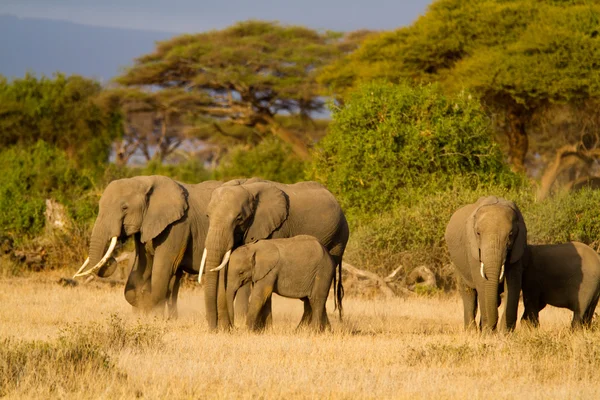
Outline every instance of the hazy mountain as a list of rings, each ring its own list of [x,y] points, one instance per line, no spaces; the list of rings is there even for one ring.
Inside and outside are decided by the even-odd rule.
[[[68,74],[74,73],[106,81],[118,74],[121,68],[132,65],[134,58],[152,51],[155,41],[164,40],[173,37],[175,33],[115,28],[107,28],[90,26],[61,21],[27,18],[20,18],[10,15],[0,15],[0,74],[10,77],[20,77],[29,71],[39,75],[44,74],[50,76],[58,70]]]

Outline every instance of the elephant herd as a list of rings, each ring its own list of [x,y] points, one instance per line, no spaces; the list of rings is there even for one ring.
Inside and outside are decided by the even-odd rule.
[[[226,182],[208,181],[197,184],[183,184],[163,176],[141,176],[111,181],[102,195],[90,242],[89,256],[73,278],[95,273],[104,278],[116,270],[116,262],[112,255],[117,243],[133,237],[135,251],[130,260],[130,273],[125,286],[125,298],[133,307],[146,311],[167,312],[169,317],[177,317],[177,299],[183,273],[198,274],[198,282],[204,281],[206,318],[210,329],[229,329],[233,326],[234,302],[247,311],[246,322],[250,329],[262,330],[271,320],[271,293],[304,301],[304,312],[300,323],[320,332],[329,326],[325,305],[333,281],[334,305],[342,316],[342,259],[349,236],[348,224],[339,203],[326,188],[315,182],[302,182],[290,185],[253,178]],[[525,309],[522,319],[537,327],[539,311],[548,304],[573,310],[573,328],[590,324],[600,293],[600,258],[594,250],[581,243],[536,246],[527,243],[527,229],[521,212],[513,202],[491,196],[460,208],[451,217],[445,235],[450,257],[455,267],[464,309],[464,322],[467,329],[477,327],[475,320],[478,304],[481,316],[479,326],[482,330],[515,329],[519,298],[522,290]],[[498,325],[498,310],[501,292],[505,292],[502,319]]]
[[[343,291],[341,276],[342,257],[349,237],[348,225],[341,208],[332,194],[317,182],[302,182],[290,185],[253,178],[226,182],[208,181],[197,184],[184,184],[162,176],[141,176],[112,181],[101,195],[99,213],[93,228],[88,258],[73,278],[96,272],[101,278],[111,275],[117,267],[111,255],[117,242],[133,237],[135,244],[135,255],[131,260],[131,271],[125,287],[125,298],[134,308],[163,311],[166,305],[170,317],[176,317],[178,293],[183,273],[198,274],[198,281],[204,280],[206,317],[210,329],[229,329],[233,323],[233,314],[229,313],[226,296],[228,273],[235,269],[224,267],[234,261],[244,288],[238,295],[245,302],[250,302],[248,325],[259,329],[271,316],[271,293],[300,298],[304,303],[303,323],[322,329],[328,324],[325,303],[333,279],[335,292],[335,303],[341,314]],[[244,253],[249,260],[241,260]],[[251,296],[248,290],[253,285]]]

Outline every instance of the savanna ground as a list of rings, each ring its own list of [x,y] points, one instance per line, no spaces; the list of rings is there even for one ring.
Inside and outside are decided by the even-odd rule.
[[[274,298],[274,327],[261,334],[250,333],[240,327],[231,333],[210,333],[204,319],[202,290],[189,285],[181,290],[179,319],[170,321],[134,314],[124,299],[122,286],[96,282],[75,287],[65,287],[58,284],[59,272],[0,279],[0,394],[10,398],[408,398],[570,398],[597,398],[600,394],[600,331],[596,325],[588,331],[573,333],[569,332],[570,312],[551,308],[541,312],[541,329],[534,331],[522,328],[509,335],[483,335],[463,332],[460,300],[457,296],[419,297],[386,301],[345,298],[345,320],[341,324],[333,314],[331,300],[328,305],[333,332],[321,334],[294,331],[301,314],[301,303],[296,300]]]

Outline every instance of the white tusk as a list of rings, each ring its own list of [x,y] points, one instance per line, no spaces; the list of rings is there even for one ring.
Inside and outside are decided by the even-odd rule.
[[[505,264],[503,262],[501,269],[499,280],[500,284],[501,283],[504,277],[505,268]]]
[[[199,270],[198,283],[201,283],[201,280],[202,276],[206,261],[207,255],[207,249],[205,248],[202,256],[200,268]]]
[[[89,263],[89,257],[88,257],[83,264],[76,273],[73,278],[75,278],[79,273],[85,269],[85,268]]]
[[[101,268],[111,256],[117,242],[117,238],[115,235],[111,240],[109,247],[106,253],[102,259],[93,267],[87,271],[82,273],[78,271],[73,277],[73,279],[77,277],[80,277],[88,275]]]
[[[210,270],[212,272],[220,271],[222,269],[226,266],[229,260],[232,250],[230,249],[224,256],[222,261],[220,265],[219,266],[215,268]]]
[[[480,273],[483,279],[487,280],[487,278],[484,271],[484,264],[485,263],[481,262],[480,267]]]

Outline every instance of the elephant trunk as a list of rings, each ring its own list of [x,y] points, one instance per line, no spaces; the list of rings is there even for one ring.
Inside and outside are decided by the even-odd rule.
[[[503,250],[503,246],[498,243],[494,243],[493,245],[487,248],[482,248],[482,258],[481,260],[484,279],[484,297],[483,295],[484,306],[481,311],[485,313],[483,330],[494,330],[498,322],[498,298],[499,284],[506,255],[506,250]]]
[[[230,325],[230,323],[226,300],[224,293],[219,296],[219,286],[225,287],[219,284],[219,274],[222,273],[221,277],[225,276],[226,270],[215,272],[210,272],[221,264],[226,253],[233,248],[233,229],[221,229],[210,227],[206,237],[205,246],[207,251],[206,258],[206,264],[204,268],[206,278],[205,289],[205,297],[206,315],[210,330],[211,329],[215,330],[220,319],[224,327]]]
[[[111,227],[108,227],[105,221],[103,214],[99,214],[92,231],[89,250],[89,257],[86,262],[90,268],[97,269],[102,266],[98,264],[104,264],[110,259],[112,251],[116,245],[117,237],[121,235],[120,228],[120,220]],[[116,268],[116,263],[113,267],[100,269],[104,274],[101,276],[107,276],[113,273]],[[111,242],[108,253],[106,251],[109,241]]]
[[[238,282],[234,282],[228,281],[227,294],[227,307],[230,320],[230,321],[233,326],[234,322],[234,303],[237,292],[240,286]]]

